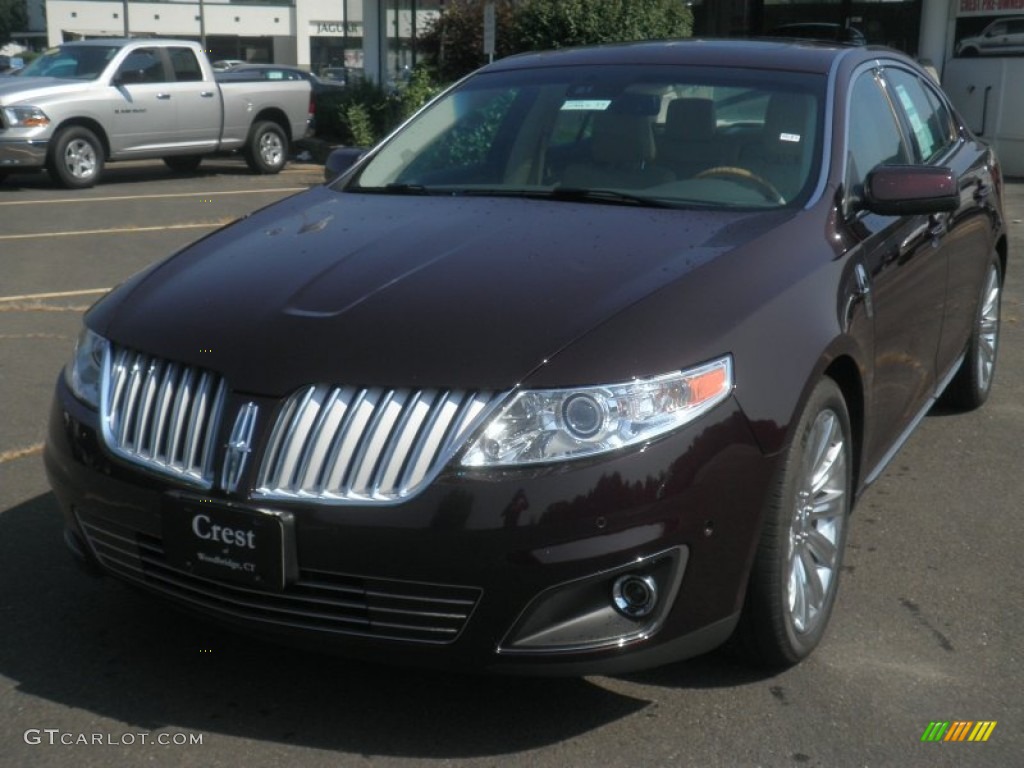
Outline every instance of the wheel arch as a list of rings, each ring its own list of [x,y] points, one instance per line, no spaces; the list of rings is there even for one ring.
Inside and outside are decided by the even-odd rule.
[[[1001,276],[1005,284],[1006,273],[1008,262],[1008,244],[1005,234],[1000,236],[995,245],[995,251],[998,256],[1000,264]]]
[[[82,127],[88,129],[99,139],[104,155],[103,160],[107,162],[110,158],[111,150],[108,136],[102,125],[96,120],[92,118],[83,116],[78,116],[63,120],[52,133],[53,138],[57,137],[61,131],[71,127]],[[54,143],[51,139],[49,146],[49,153],[53,152]]]
[[[863,382],[859,368],[853,358],[845,354],[832,359],[822,375],[833,380],[839,388],[845,401],[850,421],[851,439],[853,443],[852,457],[852,487],[857,490],[860,485],[864,441],[865,403]]]
[[[287,116],[280,108],[273,107],[269,107],[261,110],[253,119],[250,125],[249,138],[251,139],[253,130],[259,123],[268,121],[277,124],[284,132],[290,144],[293,140],[291,129]]]

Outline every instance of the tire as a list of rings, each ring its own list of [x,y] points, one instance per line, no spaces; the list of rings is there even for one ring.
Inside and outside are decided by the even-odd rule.
[[[747,595],[733,644],[746,661],[758,667],[783,668],[798,663],[812,652],[824,636],[837,593],[852,499],[852,444],[848,410],[841,392],[833,380],[824,378],[815,387],[800,418],[774,490],[768,501],[758,548],[747,589]]]
[[[246,161],[250,169],[256,174],[275,174],[281,171],[287,162],[288,150],[288,139],[283,129],[276,123],[269,121],[263,121],[257,123],[253,126],[245,152]]]
[[[104,152],[103,145],[92,131],[82,126],[70,126],[59,131],[51,145],[51,153],[48,160],[48,170],[53,180],[68,189],[82,189],[91,187],[96,184],[102,173],[104,162]]]
[[[202,161],[202,155],[181,155],[177,156],[172,156],[164,157],[163,161],[170,170],[177,173],[190,173],[196,171]]]
[[[942,396],[942,403],[955,410],[966,411],[977,409],[986,402],[990,393],[995,373],[998,351],[1002,287],[1002,275],[1001,262],[994,256],[987,269],[979,301],[974,324],[964,360]]]

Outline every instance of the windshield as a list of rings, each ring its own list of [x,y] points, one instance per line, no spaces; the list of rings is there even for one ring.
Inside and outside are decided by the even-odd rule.
[[[346,191],[368,193],[513,195],[605,203],[716,207],[777,207],[798,204],[812,192],[820,167],[823,77],[738,69],[661,66],[603,66],[555,67],[478,74],[448,93],[390,139],[344,187]]]
[[[98,78],[119,49],[117,46],[81,45],[50,49],[25,67],[18,75],[26,77],[35,77],[42,76],[66,79],[91,80]]]

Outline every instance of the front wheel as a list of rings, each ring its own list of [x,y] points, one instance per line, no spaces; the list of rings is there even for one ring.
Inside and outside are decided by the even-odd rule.
[[[71,126],[61,130],[54,139],[48,165],[49,172],[55,182],[69,189],[81,189],[91,187],[96,184],[102,172],[104,161],[104,152],[102,144],[92,131],[82,126]]]
[[[825,377],[817,384],[800,418],[774,490],[767,503],[759,547],[749,581],[745,604],[735,639],[739,651],[755,665],[778,668],[796,664],[811,653],[823,637],[836,597],[852,499],[852,445],[848,410],[842,394],[835,382]]]
[[[245,151],[245,158],[250,169],[254,172],[260,174],[275,174],[281,171],[286,164],[288,148],[288,139],[283,129],[276,123],[269,121],[264,121],[255,124],[252,129],[249,141]]]
[[[956,410],[967,411],[979,408],[988,398],[994,378],[999,340],[1002,284],[1002,269],[999,259],[994,256],[987,269],[972,331],[964,360],[941,398],[943,402]]]

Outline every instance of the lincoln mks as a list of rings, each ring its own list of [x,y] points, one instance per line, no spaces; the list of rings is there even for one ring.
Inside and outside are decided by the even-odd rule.
[[[134,584],[156,598],[257,634],[364,658],[467,669],[582,675],[651,667],[729,643],[753,662],[776,667],[798,663],[820,644],[836,598],[852,509],[937,399],[962,410],[981,406],[993,385],[1007,248],[998,160],[968,129],[939,88],[912,60],[886,49],[792,42],[694,41],[631,44],[523,55],[495,62],[451,87],[365,156],[349,151],[335,178],[211,234],[123,283],[88,311],[77,347],[57,383],[44,458],[66,521],[65,541],[86,567]]]

